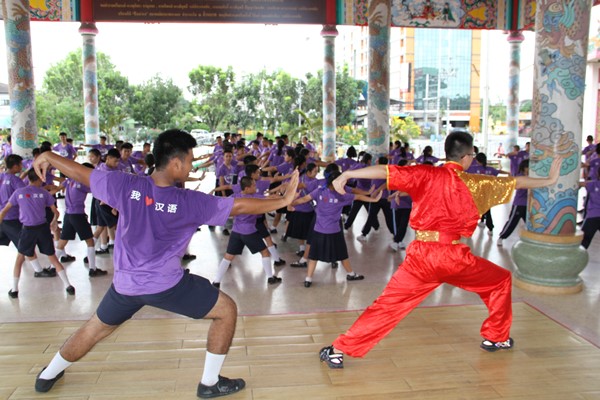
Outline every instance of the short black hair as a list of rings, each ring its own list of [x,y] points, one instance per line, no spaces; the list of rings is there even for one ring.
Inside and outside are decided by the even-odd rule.
[[[59,136],[67,136],[67,133],[63,132],[61,132],[60,131]]]
[[[93,169],[94,169],[94,167],[91,163],[87,162],[83,162],[85,163],[82,163],[82,165],[88,168]]]
[[[446,139],[444,148],[446,154],[446,158],[451,161],[459,161],[463,157],[468,154],[473,152],[473,137],[469,133],[461,131],[456,131],[449,134]]]
[[[107,152],[106,157],[111,157],[120,159],[121,157],[119,150],[115,149],[117,148],[112,148]]]
[[[257,165],[251,164],[247,164],[249,165],[246,165],[244,170],[246,175],[247,176],[249,177],[261,168]]]
[[[524,173],[526,168],[527,170],[529,167],[529,159],[526,159],[522,161],[521,162],[518,167],[518,173]]]
[[[144,158],[144,162],[147,166],[149,168],[154,167],[155,161],[154,155],[151,153],[147,153]]]
[[[194,148],[197,144],[196,140],[186,131],[178,129],[170,129],[161,133],[154,142],[152,153],[155,159],[155,164],[156,170],[160,170],[166,167],[170,160],[176,157],[183,161],[188,154],[189,151]]]
[[[40,148],[36,147],[37,148],[33,148],[32,151],[32,156],[35,156],[40,154]]]
[[[378,164],[381,165],[387,165],[388,163],[388,158],[384,156],[382,156],[378,158]]]
[[[9,154],[5,159],[5,161],[6,169],[10,169],[17,165],[23,161],[23,159],[20,155],[14,154]]]
[[[480,164],[485,167],[486,165],[487,167],[487,157],[485,153],[479,152],[476,156],[475,158],[479,164]]]
[[[121,149],[128,149],[132,150],[133,149],[133,145],[131,143],[127,142],[122,144]]]
[[[93,148],[88,151],[88,154],[94,154],[96,156],[101,157],[101,152],[97,149]]]
[[[347,150],[346,152],[346,156],[349,158],[355,158],[357,157],[357,153],[355,148],[354,146],[350,146]]]
[[[30,168],[27,172],[27,177],[30,183],[31,183],[35,182],[39,180],[39,177],[36,172],[33,168]]]
[[[250,176],[245,176],[241,178],[240,183],[241,190],[245,190],[246,188],[251,187],[254,181]]]
[[[258,159],[254,156],[252,155],[248,155],[243,158],[243,163],[244,165],[248,165],[256,161]]]

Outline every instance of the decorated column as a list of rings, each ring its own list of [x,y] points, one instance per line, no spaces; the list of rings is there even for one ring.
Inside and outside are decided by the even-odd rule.
[[[338,33],[335,25],[324,25],[320,35],[324,38],[324,70],[322,83],[323,87],[323,157],[325,161],[331,162],[335,160],[336,142],[336,81],[335,58],[335,39]]]
[[[11,115],[12,120],[11,133],[13,153],[17,154],[27,159],[32,158],[32,149],[38,145],[34,79],[32,65],[29,0],[4,0],[2,4],[7,50],[8,73]]]
[[[582,120],[586,57],[591,4],[590,0],[568,3],[557,0],[542,0],[537,2],[534,88],[529,175],[535,177],[547,176],[553,157],[563,157],[561,175],[557,184],[551,187],[530,190],[526,228],[521,233],[520,240],[511,250],[516,265],[515,282],[517,286],[531,291],[549,293],[573,293],[581,290],[582,284],[579,274],[586,266],[588,259],[587,251],[580,245],[582,235],[576,231],[577,196],[580,171],[580,144],[582,140]]]
[[[97,77],[97,65],[96,54],[95,37],[98,31],[94,22],[82,22],[79,31],[83,39],[82,57],[83,73],[84,120],[85,128],[85,142],[88,144],[99,144],[100,131],[99,126],[98,88]]]
[[[389,151],[389,134],[390,130],[389,121],[389,95],[390,79],[389,75],[390,49],[391,0],[370,0],[368,10],[369,44],[369,67],[368,90],[368,123],[367,136],[368,152],[373,155],[373,160],[377,160],[379,156],[387,155]]]
[[[506,148],[508,152],[512,151],[512,146],[517,145],[518,133],[519,111],[519,96],[520,74],[520,66],[521,44],[525,38],[520,31],[511,31],[507,39],[510,45],[509,85],[509,89],[507,105],[507,122],[508,140]]]

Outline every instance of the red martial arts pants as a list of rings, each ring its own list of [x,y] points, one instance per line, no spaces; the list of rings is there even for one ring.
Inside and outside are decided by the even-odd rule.
[[[345,334],[339,336],[333,343],[334,347],[353,357],[362,357],[382,339],[433,290],[444,282],[478,294],[489,309],[489,317],[483,322],[480,333],[483,338],[496,342],[508,340],[512,321],[511,286],[511,273],[489,261],[473,255],[469,247],[463,244],[444,244],[437,242],[414,241],[407,250],[407,256],[382,293],[371,306],[366,309]]]

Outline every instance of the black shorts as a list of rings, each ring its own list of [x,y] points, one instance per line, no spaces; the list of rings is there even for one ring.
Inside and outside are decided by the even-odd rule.
[[[265,223],[265,219],[264,216],[258,219],[257,218],[256,224],[255,226],[259,233],[260,237],[265,238],[271,235]]]
[[[4,220],[0,225],[0,245],[8,246],[11,241],[17,248],[20,235],[22,228],[22,223],[18,220]]]
[[[97,211],[98,213],[97,218],[98,226],[105,227],[112,227],[116,225],[118,221],[118,217],[112,214],[112,207],[106,204],[102,205],[98,202]]]
[[[134,296],[119,294],[112,284],[97,308],[96,314],[103,323],[114,326],[119,325],[128,320],[145,305],[154,307],[196,319],[200,319],[210,312],[216,303],[219,295],[219,290],[203,277],[191,274],[187,270],[180,281],[173,287],[160,293]]]
[[[54,217],[54,214],[51,208],[50,207],[46,207],[45,210],[45,217],[48,224],[49,224],[53,221]]]
[[[37,244],[40,253],[50,256],[55,254],[53,239],[48,223],[43,224],[34,226],[23,226],[21,231],[17,248],[18,252],[28,257],[33,257],[35,254],[35,248]]]
[[[79,236],[80,240],[84,241],[93,237],[91,227],[87,219],[87,214],[65,214],[63,222],[62,229],[60,237],[61,240],[75,240],[75,233]]]
[[[98,224],[97,211],[97,205],[98,201],[96,198],[92,198],[90,210],[90,225],[95,226],[99,225]]]
[[[266,249],[266,245],[263,240],[263,238],[258,231],[251,234],[246,235],[235,232],[231,232],[226,252],[231,255],[241,255],[245,246],[254,254],[263,250]]]

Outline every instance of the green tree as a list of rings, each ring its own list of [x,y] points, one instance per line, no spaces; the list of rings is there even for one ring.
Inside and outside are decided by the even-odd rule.
[[[231,116],[233,104],[233,91],[235,75],[231,67],[229,67],[225,70],[212,66],[198,66],[189,73],[190,85],[188,89],[198,100],[196,110],[202,121],[209,126],[211,131],[216,131],[221,124],[226,123]]]
[[[411,139],[417,139],[421,134],[421,129],[418,124],[416,124],[412,116],[410,116],[403,118],[395,118],[392,124],[390,131],[390,140],[393,141],[400,140],[403,142],[407,142]]]
[[[144,126],[150,128],[167,129],[172,123],[174,119],[178,114],[187,112],[187,103],[183,98],[182,90],[174,84],[171,79],[165,80],[158,76],[156,76],[140,85],[134,86],[133,90],[131,110],[133,118]]]
[[[84,113],[83,94],[83,82],[82,51],[78,49],[70,53],[62,60],[48,69],[43,82],[42,89],[38,94],[38,103],[42,114],[37,113],[49,128],[68,131],[76,138],[81,139],[83,135],[83,117]],[[118,72],[108,56],[101,52],[97,52],[97,66],[100,130],[110,134],[129,114],[129,106],[130,90],[127,78]],[[48,104],[53,105],[57,111],[53,113]],[[61,108],[70,111],[58,113]],[[50,120],[54,121],[51,125]]]

